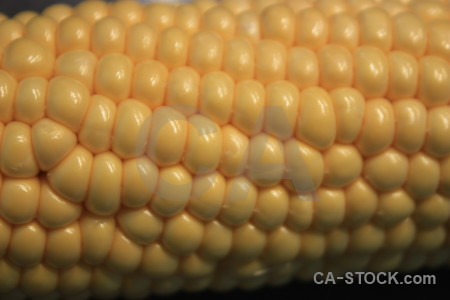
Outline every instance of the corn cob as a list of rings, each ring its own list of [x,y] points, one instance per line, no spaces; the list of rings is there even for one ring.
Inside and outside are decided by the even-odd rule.
[[[39,14],[27,11],[10,18],[0,16],[0,173],[0,298],[78,299],[123,297],[132,299],[184,290],[255,288],[265,284],[280,285],[294,278],[309,279],[316,272],[415,270],[423,266],[439,266],[449,263],[450,167],[450,16],[447,1],[226,0],[219,2],[200,0],[185,4],[86,1],[73,8],[64,4],[52,5]]]

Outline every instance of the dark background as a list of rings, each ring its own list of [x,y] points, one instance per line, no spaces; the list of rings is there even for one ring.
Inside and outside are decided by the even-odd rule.
[[[253,291],[249,291],[235,290],[231,292],[220,293],[208,291],[194,294],[184,292],[178,293],[172,296],[160,297],[151,296],[151,299],[166,299],[170,300],[190,298],[191,297],[200,300],[204,299],[231,300],[238,298],[257,299],[299,299],[316,297],[325,298],[335,298],[338,296],[349,298],[357,297],[360,298],[376,297],[400,293],[404,296],[413,294],[415,295],[424,293],[429,297],[439,297],[440,292],[447,293],[450,291],[450,269],[447,267],[436,269],[422,269],[414,274],[434,274],[437,278],[437,285],[429,285],[407,286],[403,285],[391,286],[375,284],[373,285],[346,285],[342,284],[332,285],[318,285],[311,282],[309,283],[294,281],[281,287],[266,287]],[[32,10],[40,13],[44,8],[52,4],[64,2],[73,6],[81,0],[48,0],[44,1],[38,0],[0,0],[0,12],[12,16],[24,10]],[[447,298],[448,294],[442,295]],[[402,277],[400,273],[399,279]]]

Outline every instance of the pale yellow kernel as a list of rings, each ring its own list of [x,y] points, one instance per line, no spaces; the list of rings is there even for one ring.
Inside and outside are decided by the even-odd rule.
[[[73,224],[57,229],[49,230],[47,234],[47,240],[44,259],[45,263],[52,267],[59,269],[64,269],[72,266],[79,261],[81,254],[81,236],[80,227],[78,222],[71,223]]]
[[[418,83],[418,79],[419,75],[418,70],[418,64],[415,58],[411,55],[407,53],[399,51],[393,51],[388,54],[389,70],[389,85],[387,93],[387,97],[391,100],[394,100],[407,98],[414,97],[416,94]]]
[[[198,250],[199,254],[204,257],[213,260],[218,260],[224,258],[229,252],[231,248],[232,244],[232,237],[233,239],[232,231],[229,227],[225,226],[216,220],[214,220],[211,222],[206,224],[202,241]]]
[[[386,232],[384,244],[383,249],[394,251],[401,251],[407,249],[411,245],[414,240],[416,232],[416,226],[414,221],[410,218],[406,218],[405,220],[387,229]]]
[[[299,11],[307,8],[312,6],[314,4],[309,0],[286,0],[285,2],[293,11],[297,13]]]
[[[265,189],[259,190],[258,197],[252,219],[252,223],[264,230],[269,231],[274,229],[280,226],[285,221],[289,208],[289,195],[285,188],[281,185],[277,185],[277,186]]]
[[[181,5],[176,8],[174,20],[174,25],[181,28],[190,34],[192,34],[199,29],[200,21],[200,15],[201,17],[200,11],[195,5],[188,3],[183,4],[185,5]]]
[[[150,278],[154,279],[157,278],[166,278],[173,275],[177,269],[179,257],[166,250],[163,246],[158,243],[152,243],[145,247],[143,252],[142,259],[139,271],[141,272]]]
[[[363,126],[356,142],[356,145],[363,155],[373,155],[381,152],[389,147],[393,141],[395,132],[395,124],[393,108],[390,102],[385,99],[373,99],[366,102],[366,106]]]
[[[394,143],[395,147],[405,153],[415,153],[422,147],[425,141],[427,125],[427,111],[424,105],[419,101],[415,99],[404,99],[393,103],[394,114],[396,121],[396,127]]]
[[[44,116],[46,102],[47,88],[47,80],[41,77],[29,77],[29,78],[22,80],[19,84],[17,88],[16,96],[14,104],[14,120],[21,121],[30,125],[43,118]],[[3,98],[2,101],[6,101]]]
[[[252,215],[257,199],[257,188],[245,177],[233,177],[227,181],[224,201],[218,218],[227,225],[241,225],[248,221]]]
[[[324,255],[326,247],[326,240],[324,234],[321,232],[310,230],[305,230],[300,235],[301,243],[301,247],[299,257],[300,258],[306,261],[314,261],[320,258]],[[304,268],[305,268],[305,266],[301,266]]]
[[[127,56],[120,54],[108,54],[99,59],[95,77],[95,81],[94,92],[107,97],[118,103],[129,97],[131,88],[133,65],[132,61]]]
[[[140,22],[142,17],[142,5],[136,1],[128,0],[123,1],[118,1],[111,4],[110,11],[110,15],[118,18],[124,23],[126,28],[128,28],[136,23]]]
[[[196,113],[198,105],[200,78],[199,73],[195,69],[188,67],[180,67],[180,68],[173,70],[170,74],[168,79],[166,88],[167,92],[165,104],[181,112],[187,117]]]
[[[302,231],[310,227],[312,223],[314,214],[314,199],[313,195],[307,194],[303,195],[290,195],[289,206],[289,211],[287,216],[286,223],[288,227],[295,231]]]
[[[17,85],[17,81],[7,72],[3,70],[0,70],[0,89],[3,91],[0,95],[0,122],[8,122],[12,121],[15,109],[14,110],[15,103],[17,106],[17,100],[15,100],[16,89]]]
[[[69,225],[80,217],[82,210],[82,206],[68,201],[55,193],[51,188],[46,180],[41,180],[40,200],[37,214],[37,218],[39,221],[39,223],[48,228],[57,228]]]
[[[20,21],[13,19],[3,19],[5,20],[0,21],[0,25],[2,29],[0,33],[0,49],[3,49],[2,50],[12,41],[23,36],[24,25]]]
[[[276,185],[282,178],[285,162],[283,144],[277,139],[264,133],[262,133],[255,136],[250,139],[248,166],[248,171],[247,173],[249,178],[258,185],[267,187]]]
[[[167,217],[176,215],[184,209],[188,202],[191,194],[192,186],[192,176],[183,166],[179,165],[172,166],[160,169],[158,181],[154,195],[149,204],[152,210],[161,216]]]
[[[120,206],[121,187],[122,177],[122,161],[116,155],[111,152],[104,152],[95,156],[92,165],[92,170],[90,176],[89,187],[85,204],[87,209],[91,212],[101,216],[106,216],[115,214],[118,210]]]
[[[399,188],[405,183],[409,167],[407,157],[401,153],[391,148],[390,148],[385,151],[368,159],[364,166],[364,178],[375,188],[382,191],[390,191]]]
[[[374,224],[368,223],[351,231],[350,235],[349,248],[350,253],[355,254],[370,254],[374,253],[382,247],[385,239],[385,232]]]
[[[115,298],[119,296],[119,293],[122,282],[122,275],[117,272],[113,272],[108,268],[104,266],[100,266],[93,269],[92,274],[90,286],[91,296],[97,298],[101,296],[109,298]]]
[[[344,0],[320,0],[316,1],[315,6],[317,8],[322,12],[328,17],[332,16],[336,14],[347,12],[349,8],[348,7],[348,3]]]
[[[325,44],[328,39],[329,31],[329,26],[328,21],[326,17],[321,11],[316,8],[306,8],[306,9],[299,11],[296,17],[297,22],[296,27],[295,41],[295,45],[306,47],[315,50],[319,48]]]
[[[107,256],[112,243],[115,230],[115,219],[111,217],[106,218],[93,215],[86,213],[80,219],[79,223],[81,235],[81,256],[83,261],[93,266],[101,264]]]
[[[368,45],[376,47],[380,49],[385,52],[389,51],[392,46],[392,29],[391,18],[387,12],[381,8],[376,7],[364,10],[358,14],[358,19],[360,26],[360,45]]]
[[[299,103],[299,93],[296,87],[291,83],[287,81],[276,81],[266,86],[266,109],[264,119],[264,131],[267,133],[272,135],[281,140],[285,140],[292,137],[297,119],[297,115]]]
[[[7,249],[9,244],[11,233],[11,228],[9,222],[5,221],[1,218],[0,219],[0,255],[3,257],[6,252]],[[1,291],[1,287],[0,289]]]
[[[191,39],[190,43],[190,47],[188,61],[188,65],[195,69],[195,70],[201,74],[207,73],[208,72],[220,70],[222,65],[224,42],[220,35],[216,33],[209,31],[201,30],[194,34]]]
[[[317,87],[313,87],[303,90],[300,94],[299,113],[297,125],[295,132],[295,136],[299,139],[321,150],[330,147],[335,140],[336,136],[336,117],[332,101],[328,93],[323,88]]]
[[[138,245],[133,241],[126,237],[124,233],[119,230],[116,230],[110,250],[108,256],[105,261],[105,265],[113,271],[122,274],[130,274],[138,268],[141,258],[143,250],[142,246]]]
[[[46,46],[51,53],[54,53],[56,49],[55,33],[57,24],[51,17],[47,17],[40,15],[42,16],[37,16],[31,19],[26,25],[24,32],[24,37],[29,38],[42,44]]]
[[[417,14],[421,17],[423,21],[428,22],[437,19],[444,19],[448,17],[448,9],[444,3],[437,1],[416,1],[412,1],[410,5],[412,11]]]
[[[340,190],[326,189],[322,188],[317,190],[313,200],[314,210],[314,227],[319,230],[328,230],[333,229],[340,225],[344,219],[346,211],[346,205],[344,192]]]
[[[91,277],[91,267],[83,264],[77,264],[72,267],[61,271],[60,270],[58,281],[58,289],[62,294],[69,295],[76,295],[88,289]]]
[[[286,63],[287,57],[286,48],[279,42],[272,40],[261,40],[256,44],[255,48],[255,78],[263,84],[267,84],[275,81],[284,79],[286,74]]]
[[[213,172],[208,174],[196,176],[193,180],[192,186],[192,190],[187,208],[192,215],[203,221],[211,221],[215,219],[219,213],[222,206],[225,194],[226,184],[225,178],[219,172]]]
[[[178,271],[181,276],[186,280],[193,279],[197,279],[207,277],[209,277],[216,267],[216,263],[213,261],[204,258],[195,253],[181,259]]]
[[[428,41],[428,37],[427,30],[423,22],[420,17],[415,14],[411,12],[404,12],[397,15],[393,18],[393,49],[395,50],[404,51],[416,57],[416,58],[420,58],[425,52],[427,45]]]
[[[301,47],[292,47],[288,50],[287,57],[287,65],[286,76],[288,80],[297,86],[300,90],[308,87],[315,86],[319,84],[319,64],[317,56],[315,52],[307,48]]]
[[[201,115],[194,115],[189,118],[188,138],[185,152],[183,160],[183,163],[190,172],[197,174],[204,174],[216,169],[220,162],[222,147],[222,131],[218,124],[212,121],[212,120]]]
[[[413,212],[415,208],[415,203],[413,199],[402,189],[387,193],[384,193],[379,196],[378,208],[374,216],[374,221],[378,226],[383,227],[390,227],[401,222],[410,216]]]
[[[110,149],[112,132],[115,121],[117,108],[114,102],[108,98],[101,95],[93,95],[90,102],[91,102],[80,130],[78,134],[78,139],[79,143],[93,153],[99,153]]]
[[[329,42],[335,44],[343,46],[350,50],[351,50],[357,47],[359,43],[360,28],[357,20],[353,15],[346,13],[341,13],[330,16],[332,17],[329,20],[329,26],[330,30],[329,35]]]
[[[1,291],[3,297],[5,297],[8,292],[15,291],[19,283],[21,273],[20,268],[6,259],[2,259],[1,261],[0,259],[0,275],[2,279],[0,283],[0,293]],[[25,294],[24,297],[22,298],[25,298]],[[13,299],[15,298],[10,298]]]
[[[33,154],[32,139],[32,132],[30,126],[21,122],[14,121],[7,124],[3,131],[1,143],[0,162],[1,172],[5,175],[17,178],[21,178],[35,176],[39,173],[39,167]]]
[[[295,139],[291,139],[284,144],[285,163],[286,171],[284,184],[292,191],[298,194],[313,192],[321,185],[324,177],[324,161],[321,153],[312,147]]]
[[[39,224],[35,222],[16,227],[12,231],[10,243],[8,251],[8,259],[16,265],[24,267],[30,267],[39,263],[42,259],[46,244],[46,232]],[[29,251],[29,245],[33,245],[33,251]]]
[[[385,95],[387,91],[389,79],[388,72],[389,74],[389,67],[386,55],[378,48],[373,46],[365,45],[357,48],[354,53],[354,87],[362,93],[365,98],[370,98],[381,97]]]
[[[433,156],[438,157],[444,157],[450,153],[450,139],[446,138],[449,136],[450,128],[450,106],[441,106],[428,110],[428,114],[427,118],[428,122],[427,127],[427,134],[425,144],[425,152]]]
[[[264,86],[259,81],[253,80],[244,80],[235,85],[235,96],[232,120],[232,124],[249,136],[255,135],[262,130],[265,105],[265,93]]]
[[[251,9],[251,1],[245,0],[225,0],[221,2],[221,6],[222,5],[226,7],[235,15],[240,13],[249,9]]]
[[[297,233],[294,232],[283,226],[281,226],[276,229],[272,231],[268,234],[267,240],[267,244],[263,254],[264,260],[269,263],[276,264],[280,264],[292,261],[298,254],[300,250],[301,244],[301,240]],[[284,247],[280,247],[281,244]]]
[[[430,55],[440,56],[440,57],[449,61],[450,59],[450,38],[448,34],[450,30],[450,23],[448,19],[446,20],[439,19],[434,21],[429,24],[427,54]]]
[[[222,128],[222,142],[223,140],[221,163],[220,161],[219,169],[222,174],[229,177],[238,176],[245,172],[247,165],[248,156],[249,152],[249,140],[247,136],[238,130],[233,126],[227,125]]]
[[[34,266],[26,269],[22,272],[20,280],[20,290],[28,296],[38,297],[39,296],[43,296],[55,290],[58,280],[58,274],[56,270],[46,265],[46,264],[41,263]]]
[[[432,195],[437,189],[439,185],[440,175],[440,167],[439,162],[435,159],[421,152],[409,157],[409,169],[408,176],[406,181],[405,188],[408,192],[412,196],[417,199],[424,199]]]
[[[252,43],[257,42],[260,38],[260,25],[259,14],[253,10],[246,10],[237,15],[236,34],[238,36],[242,36],[248,38]]]
[[[347,145],[335,144],[324,153],[324,185],[331,187],[342,187],[349,184],[357,179],[360,175],[363,168],[363,161],[357,149],[352,145]]]
[[[50,80],[48,85],[47,98],[46,115],[51,119],[58,122],[76,132],[80,129],[81,124],[88,110],[90,99],[89,92],[85,86],[79,81],[68,77],[58,76]],[[64,102],[60,100],[64,98]]]
[[[342,87],[351,86],[353,82],[353,58],[349,51],[344,47],[336,45],[323,46],[319,51],[318,56],[320,72],[320,86],[328,90]]]
[[[161,239],[163,243],[172,253],[185,256],[194,253],[201,243],[204,231],[204,225],[200,222],[186,213],[181,213],[181,214],[166,220],[162,237]]]
[[[157,40],[157,35],[155,31],[152,27],[147,24],[143,23],[137,23],[129,28],[127,35],[125,50],[126,55],[134,62],[139,62],[150,59],[154,58]]]
[[[429,197],[418,203],[416,209],[414,213],[414,218],[417,223],[422,227],[426,227],[430,228],[444,224],[448,219],[450,215],[450,199],[442,196],[438,194],[434,194]]]
[[[225,72],[220,71],[218,72],[211,72],[205,75],[201,78],[199,96],[199,109],[200,113],[215,122],[221,126],[228,123],[231,115],[234,97],[234,83],[232,78]]]
[[[152,119],[150,137],[147,153],[158,165],[162,166],[175,164],[179,162],[183,154],[186,142],[188,125],[185,117],[180,113],[168,107],[160,107],[153,112]]]
[[[159,107],[163,103],[169,74],[167,67],[158,61],[150,60],[152,61],[145,61],[138,64],[134,67],[133,78],[131,84],[131,95],[148,106],[152,109]]]
[[[85,2],[80,2],[74,9],[74,14],[84,19],[90,23],[94,23],[106,17],[109,13],[109,4],[105,2],[101,1],[89,1]]]
[[[235,80],[239,80],[252,79],[254,75],[255,63],[254,52],[254,48],[250,41],[243,37],[235,37],[230,39],[226,42],[223,61],[223,70],[230,76]]]
[[[70,16],[61,21],[61,22],[58,26],[56,32],[56,53],[61,54],[65,52],[77,50],[89,50],[91,41],[91,29],[89,23],[85,20],[79,17],[75,16]]]
[[[370,185],[361,178],[353,183],[345,190],[346,206],[347,207],[346,216],[344,223],[351,228],[356,228],[362,225],[367,223],[372,218],[375,213],[378,203],[378,196],[376,192],[372,189]]]
[[[235,17],[230,10],[225,7],[220,5],[217,5],[208,10],[202,15],[200,23],[201,23],[201,29],[215,32],[221,36],[226,40],[234,36],[235,30]]]
[[[35,157],[40,170],[46,171],[51,169],[64,159],[73,149],[77,143],[77,138],[73,131],[62,125],[47,118],[43,118],[32,126],[31,133],[31,139]]]
[[[146,105],[135,99],[127,99],[119,104],[117,111],[114,130],[112,136],[112,149],[119,157],[124,159],[137,157],[143,155],[146,148],[151,125],[151,110]]]
[[[257,258],[263,251],[267,242],[267,238],[266,233],[250,223],[246,223],[238,227],[233,230],[233,240],[232,245],[230,251],[230,257],[236,260],[243,260],[248,261]]]
[[[14,19],[19,21],[25,25],[32,19],[39,15],[34,11],[29,10],[25,10],[25,11],[20,12],[13,16]]]
[[[73,78],[78,80],[84,84],[88,90],[92,93],[94,84],[94,78],[95,70],[97,63],[97,59],[93,53],[88,51],[80,50],[73,51],[67,52],[58,57],[55,64],[55,76],[65,76]]]
[[[140,244],[147,245],[156,240],[160,235],[162,231],[163,227],[163,223],[162,219],[152,213],[149,209],[144,207],[145,208],[131,209],[121,209],[117,216],[117,220],[123,232],[133,241]]]
[[[169,3],[165,3],[150,3],[145,6],[143,10],[142,20],[154,28],[158,30],[162,30],[172,25],[174,21],[175,13],[175,5]]]
[[[27,38],[18,38],[8,44],[3,53],[2,64],[2,68],[12,74],[16,79],[21,80],[28,77],[36,76],[40,76],[48,79],[52,75],[55,57],[52,54],[45,46],[38,42]]]
[[[156,52],[156,58],[170,69],[186,65],[187,60],[189,47],[189,36],[184,30],[174,26],[175,27],[170,27],[164,30],[160,33],[158,44]]]
[[[47,16],[52,18],[58,23],[59,23],[66,18],[72,15],[72,7],[66,4],[62,3],[58,3],[50,6],[46,8],[42,11],[42,15]]]
[[[93,162],[93,158],[92,153],[85,148],[78,145],[73,149],[71,153],[67,155],[65,159],[54,168],[47,173],[47,178],[52,188],[60,195],[70,201],[79,203],[83,201],[87,193],[89,183],[89,179]],[[76,182],[78,183],[75,185],[71,183]]]
[[[293,11],[285,4],[275,4],[268,7],[262,11],[261,18],[261,37],[265,39],[270,39],[278,41],[287,46],[291,46],[294,42],[295,26],[295,19]]]
[[[448,104],[450,100],[450,91],[449,87],[450,83],[450,64],[445,60],[436,56],[425,56],[420,60],[419,65],[420,75],[419,73],[418,99],[420,100],[428,107]]]

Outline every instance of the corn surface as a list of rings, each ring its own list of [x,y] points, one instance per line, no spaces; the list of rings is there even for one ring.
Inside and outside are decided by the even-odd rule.
[[[88,1],[72,7],[62,4],[49,7],[39,14],[27,11],[10,18],[0,17],[0,299],[74,299],[126,297],[131,299],[185,290],[255,288],[267,283],[277,285],[294,278],[309,279],[316,272],[414,270],[423,266],[440,266],[450,262],[450,13],[448,1],[225,0],[218,3],[207,0],[178,5]]]

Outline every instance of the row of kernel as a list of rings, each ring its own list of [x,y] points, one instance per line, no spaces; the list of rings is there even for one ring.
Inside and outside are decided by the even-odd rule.
[[[141,155],[146,151],[158,165],[172,165],[178,163],[184,153],[186,166],[192,173],[203,173],[218,168],[223,144],[222,170],[229,176],[241,174],[246,164],[249,141],[245,135],[231,127],[225,126],[226,134],[222,136],[221,130],[216,123],[225,124],[230,120],[232,100],[219,102],[211,91],[200,103],[201,112],[207,116],[195,115],[190,117],[188,123],[185,116],[173,108],[161,107],[155,110],[153,119],[150,109],[140,101],[131,99],[121,102],[118,107],[108,98],[98,95],[90,97],[84,86],[78,81],[63,77],[57,77],[50,81],[46,109],[48,118],[41,119],[31,126],[21,122],[12,122],[2,127],[2,172],[10,176],[28,177],[36,175],[39,169],[48,170],[55,166],[73,149],[77,140],[73,132],[78,132],[79,141],[92,152],[99,153],[111,149],[122,158],[133,158]],[[289,83],[280,82],[267,86],[268,102],[277,100],[264,113],[261,99],[265,90],[254,89],[252,97],[261,103],[239,101],[231,122],[249,136],[258,133],[261,129],[281,140],[287,140],[294,134],[299,139],[321,150],[327,149],[335,140],[346,143],[355,143],[364,156],[380,153],[392,144],[402,152],[415,153],[423,147],[427,153],[437,157],[445,157],[449,151],[448,141],[444,138],[448,129],[444,126],[449,117],[449,110],[447,106],[434,107],[427,112],[423,104],[416,100],[404,100],[396,102],[392,105],[386,99],[375,99],[365,102],[360,94],[351,89],[337,89],[329,95],[320,88],[307,88],[299,96],[294,87],[289,94]],[[199,144],[213,150],[209,156],[199,156],[196,149]],[[258,85],[254,81],[240,83],[245,93]],[[41,86],[46,84],[45,80],[29,78],[27,82]],[[250,165],[258,165],[258,153],[252,153]],[[257,148],[260,139],[266,140],[261,136],[252,138],[253,149]],[[382,136],[375,129],[380,127],[386,128]],[[284,103],[279,103],[279,92],[283,93]],[[38,106],[44,106],[46,100],[38,99]],[[219,79],[218,74],[210,73],[212,80]],[[300,99],[298,118],[296,108],[297,98]],[[257,112],[263,113],[266,118],[262,121]],[[27,107],[19,105],[16,113]],[[30,155],[34,150],[37,162]],[[58,139],[54,139],[52,133],[58,133]],[[224,86],[222,94],[230,91]],[[62,98],[71,100],[62,103]],[[222,106],[227,104],[228,110]],[[322,126],[328,121],[328,126]]]
[[[124,9],[119,10],[134,21],[124,19],[114,15],[109,16],[106,11],[86,10],[90,16],[74,16],[66,18],[60,25],[45,15],[32,18],[25,27],[19,21],[7,20],[2,25],[10,28],[1,39],[0,45],[5,45],[12,40],[23,35],[41,42],[60,53],[76,49],[87,49],[91,46],[93,51],[99,55],[111,52],[124,52],[125,48],[133,48],[136,39],[145,38],[148,47],[156,43],[156,36],[160,30],[167,29],[171,26],[179,27],[187,35],[201,29],[214,32],[226,40],[236,35],[246,36],[255,41],[262,39],[274,39],[288,46],[295,44],[316,50],[328,42],[338,44],[352,49],[359,45],[369,45],[378,47],[385,52],[391,49],[405,51],[417,57],[425,54],[442,56],[448,59],[448,37],[444,34],[450,25],[449,20],[439,19],[427,25],[415,14],[408,12],[397,15],[392,23],[387,12],[380,8],[372,8],[365,10],[355,17],[345,13],[336,14],[329,18],[316,8],[303,9],[296,18],[293,11],[285,4],[272,5],[252,21],[256,24],[244,24],[253,22],[245,15],[251,13],[258,14],[252,11],[245,11],[237,22],[242,22],[235,33],[235,18],[228,9],[221,5],[214,6],[205,13],[202,20],[192,11],[197,9],[192,5],[181,5],[175,9],[173,6],[161,4],[151,4],[149,22],[138,22],[136,15]],[[91,36],[89,21],[96,22]],[[128,8],[132,10],[141,5],[133,2]],[[430,42],[426,41],[427,29],[430,34]],[[83,6],[95,6],[99,3],[93,2]],[[174,15],[173,10],[179,11],[180,16]],[[129,38],[128,46],[125,47],[127,34]],[[127,2],[121,1],[121,5],[126,6]],[[296,25],[296,19],[301,20]],[[297,37],[294,32],[299,32]]]
[[[278,42],[266,40],[259,42],[254,46],[242,38],[235,38],[228,41],[225,51],[221,40],[213,33],[202,31],[193,36],[189,60],[187,42],[172,51],[166,51],[167,46],[162,43],[157,55],[158,61],[144,61],[133,67],[133,60],[121,54],[110,54],[102,57],[98,62],[94,55],[86,51],[71,51],[59,56],[57,60],[44,46],[28,38],[18,39],[7,46],[2,63],[3,68],[19,80],[32,76],[50,77],[55,69],[56,74],[70,76],[82,81],[91,90],[121,100],[126,98],[131,94],[136,97],[147,97],[146,93],[157,93],[158,98],[151,107],[157,106],[163,95],[161,88],[167,82],[169,70],[178,71],[186,63],[201,74],[222,69],[234,80],[255,79],[265,84],[284,79],[291,81],[300,89],[319,84],[326,89],[354,86],[367,98],[386,96],[390,99],[412,98],[416,96],[428,106],[449,103],[450,93],[447,88],[450,80],[450,66],[448,62],[436,56],[425,56],[418,61],[411,55],[396,51],[386,55],[375,47],[369,46],[358,47],[353,54],[343,47],[336,45],[325,46],[316,53],[303,47],[293,47],[288,51]],[[198,80],[191,83],[195,92]],[[11,84],[6,77],[2,85]],[[146,90],[142,87],[150,82],[152,83]],[[183,32],[176,28],[170,28],[176,31]],[[35,59],[29,60],[31,54]],[[169,37],[168,44],[173,42]]]

